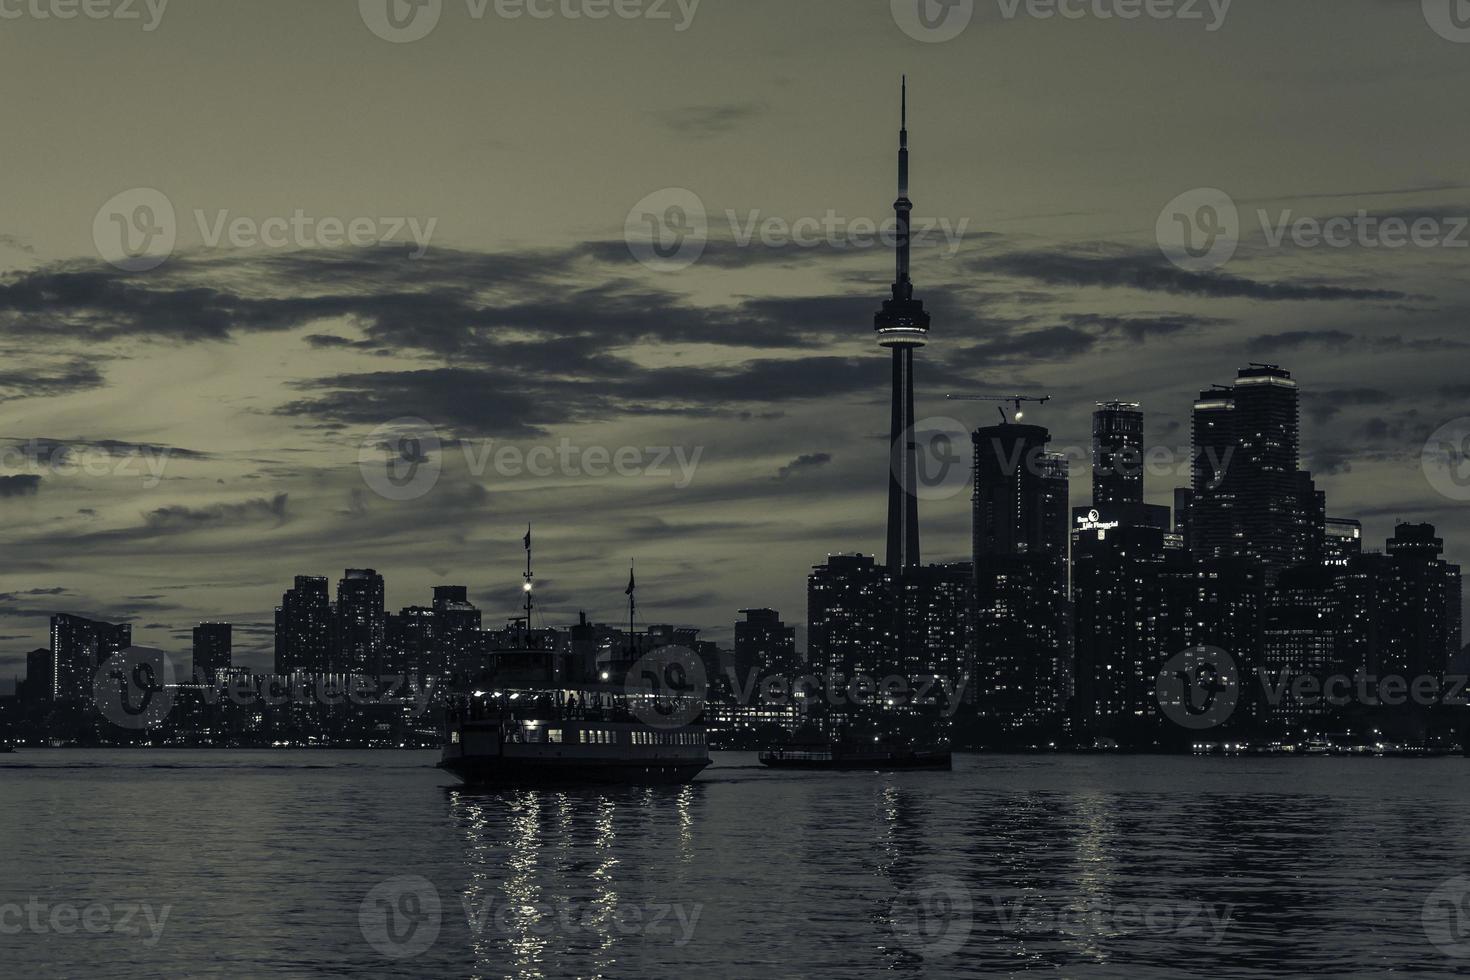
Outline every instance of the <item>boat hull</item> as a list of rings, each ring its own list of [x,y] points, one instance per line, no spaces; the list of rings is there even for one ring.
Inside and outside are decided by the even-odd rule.
[[[480,787],[599,785],[669,785],[691,782],[709,763],[708,759],[680,760],[538,759],[470,756],[442,759],[438,767],[455,775],[468,785]]]

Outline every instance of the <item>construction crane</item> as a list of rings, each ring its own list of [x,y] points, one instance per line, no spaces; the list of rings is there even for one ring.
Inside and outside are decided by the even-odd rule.
[[[1045,404],[1051,400],[1051,395],[1019,395],[997,396],[971,395],[949,395],[947,400],[962,401],[979,401],[1009,403],[1014,405],[1014,420],[1019,422],[1024,416],[1023,404],[1028,403]],[[1012,420],[1007,418],[1004,411],[1003,405],[998,405],[997,409],[1000,413],[1004,424]]]

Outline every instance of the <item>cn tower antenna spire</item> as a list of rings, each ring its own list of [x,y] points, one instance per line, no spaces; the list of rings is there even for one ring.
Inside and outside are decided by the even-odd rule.
[[[895,299],[908,299],[912,297],[912,290],[910,274],[910,232],[912,204],[909,198],[909,158],[907,116],[907,82],[904,74],[901,86],[901,120],[898,174],[898,197],[895,203],[895,211],[898,230],[896,257],[897,265],[894,292]]]
[[[921,300],[916,299],[910,274],[912,202],[909,197],[909,154],[907,120],[907,75],[901,80],[901,118],[898,160],[898,197],[894,204],[896,233],[895,278],[889,298],[874,319],[879,345],[891,351],[893,369],[887,541],[887,565],[895,574],[918,567],[921,563],[917,506],[918,483],[913,380],[913,352],[926,345],[931,319]]]

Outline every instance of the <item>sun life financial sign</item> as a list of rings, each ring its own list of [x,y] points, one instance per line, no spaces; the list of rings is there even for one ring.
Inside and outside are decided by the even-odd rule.
[[[1117,521],[1105,522],[1101,520],[1101,513],[1094,508],[1085,516],[1080,516],[1076,518],[1079,530],[1086,531],[1098,531],[1101,538],[1108,530],[1117,529],[1121,524]]]

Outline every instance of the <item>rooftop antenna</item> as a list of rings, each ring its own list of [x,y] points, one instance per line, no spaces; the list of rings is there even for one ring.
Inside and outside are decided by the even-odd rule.
[[[528,637],[532,624],[533,592],[532,549],[532,526],[529,522],[524,541],[524,545],[526,553],[526,570],[523,574],[524,580],[523,590],[525,598],[525,618],[526,630]]]
[[[634,624],[636,604],[635,593],[636,589],[634,560],[630,558],[630,577],[625,593],[628,597],[629,607],[629,628],[630,657],[636,653],[636,632]]]

